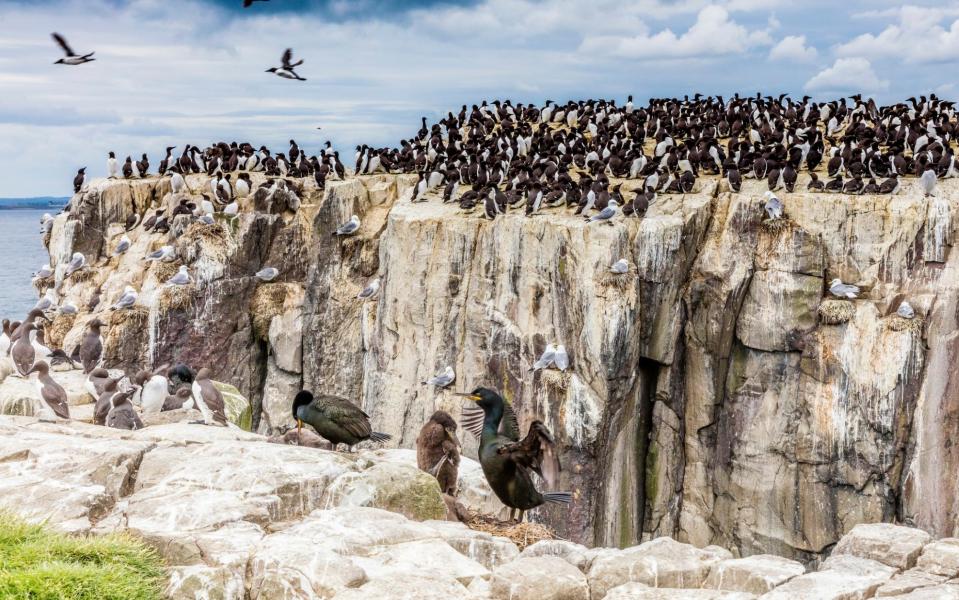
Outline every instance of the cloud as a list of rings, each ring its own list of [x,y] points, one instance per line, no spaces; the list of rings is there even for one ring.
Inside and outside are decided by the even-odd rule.
[[[632,36],[589,36],[584,39],[580,50],[603,53],[614,56],[640,59],[712,57],[734,54],[741,54],[754,47],[771,44],[772,39],[766,30],[750,30],[731,19],[727,10],[719,6],[707,6],[699,11],[694,24],[684,33],[678,35],[668,28],[651,35],[647,32]]]
[[[959,19],[954,20],[948,28],[942,27],[942,21],[959,13],[959,8],[931,8],[908,5],[897,9],[870,14],[870,16],[886,17],[893,16],[897,17],[897,22],[888,26],[877,34],[868,33],[860,35],[845,43],[839,45],[836,49],[837,56],[869,56],[873,58],[892,58],[898,61],[914,63],[954,62],[959,49]]]
[[[775,61],[785,61],[803,63],[815,61],[818,55],[817,50],[813,47],[806,45],[806,38],[803,34],[798,36],[786,36],[770,50],[769,59]]]
[[[856,92],[869,93],[887,89],[890,81],[880,79],[873,70],[869,60],[859,57],[837,59],[833,65],[821,71],[808,80],[804,87],[808,91],[838,93]]]

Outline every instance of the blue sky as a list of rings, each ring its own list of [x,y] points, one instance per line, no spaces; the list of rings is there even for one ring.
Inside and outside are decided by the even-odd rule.
[[[496,0],[403,2],[386,0],[271,0],[242,10],[240,0],[0,0],[0,196],[68,195],[76,168],[86,165],[90,174],[102,177],[108,150],[122,157],[148,152],[155,166],[163,146],[241,140],[281,147],[292,137],[313,153],[328,138],[349,157],[356,143],[391,144],[417,131],[420,115],[434,118],[462,104],[497,98],[536,102],[594,97],[619,98],[692,94],[787,93],[825,98],[862,92],[887,102],[930,91],[955,98],[959,47],[959,3],[920,3],[747,0]],[[61,31],[78,51],[96,51],[97,62],[75,68],[52,65],[60,54],[48,34]],[[265,73],[287,46],[306,62],[298,71],[308,82],[288,82]]]

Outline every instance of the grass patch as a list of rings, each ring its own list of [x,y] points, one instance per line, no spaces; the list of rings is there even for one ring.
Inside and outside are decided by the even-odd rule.
[[[8,513],[0,513],[0,598],[15,600],[160,600],[165,579],[161,561],[154,551],[127,535],[117,534],[99,537],[74,537],[57,533],[44,526],[28,524]]]

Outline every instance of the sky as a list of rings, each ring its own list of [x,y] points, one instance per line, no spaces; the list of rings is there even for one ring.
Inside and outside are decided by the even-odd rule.
[[[107,151],[115,151],[120,159],[146,152],[155,167],[165,146],[206,145],[218,141],[247,141],[285,150],[291,138],[312,154],[330,139],[351,164],[355,144],[391,145],[416,133],[421,115],[434,120],[465,103],[509,98],[516,102],[636,96],[636,100],[688,94],[788,94],[825,99],[860,92],[887,103],[930,92],[955,98],[959,57],[959,2],[903,4],[882,1],[784,0],[268,0],[243,10],[241,0],[0,0],[0,197],[70,195],[73,176],[81,165],[94,177],[104,176]],[[96,61],[76,68],[53,64],[61,53],[49,37],[54,30],[63,34],[78,53],[95,51]],[[289,81],[265,73],[289,46],[305,63],[297,70],[306,82]]]

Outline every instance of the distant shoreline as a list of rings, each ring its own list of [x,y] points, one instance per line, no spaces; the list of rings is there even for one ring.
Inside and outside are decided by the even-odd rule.
[[[0,211],[7,210],[40,210],[44,209],[57,210],[67,205],[70,199],[69,197],[34,197],[30,198],[0,198]]]

